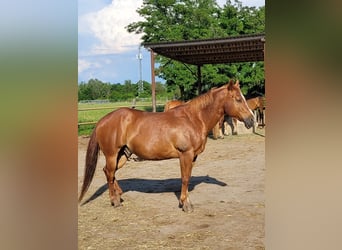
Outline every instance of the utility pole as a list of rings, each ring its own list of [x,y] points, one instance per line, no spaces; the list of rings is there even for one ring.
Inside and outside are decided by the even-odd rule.
[[[155,57],[154,52],[151,48],[150,52],[151,60],[151,81],[152,99],[152,111],[155,112],[156,112],[156,91],[155,74],[155,67],[154,69],[155,61]]]
[[[142,75],[142,60],[141,45],[139,45],[139,51],[137,57],[137,58],[139,61],[139,77],[138,92],[139,94],[143,92],[143,88]]]

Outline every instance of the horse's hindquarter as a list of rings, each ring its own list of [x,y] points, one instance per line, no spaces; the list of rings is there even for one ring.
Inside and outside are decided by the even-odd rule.
[[[126,144],[126,132],[127,128],[132,121],[134,116],[132,110],[128,108],[120,108],[110,113],[105,116],[97,123],[96,128],[96,137],[101,149],[105,155],[110,155],[114,153],[118,148],[120,148]]]

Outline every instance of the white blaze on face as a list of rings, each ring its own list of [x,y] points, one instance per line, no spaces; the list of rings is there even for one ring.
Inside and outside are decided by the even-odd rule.
[[[248,109],[250,113],[253,117],[254,122],[256,122],[256,118],[254,114],[247,104],[246,100],[244,96],[241,91],[241,89],[238,91],[240,91],[240,95],[241,95],[244,101],[245,102]]]

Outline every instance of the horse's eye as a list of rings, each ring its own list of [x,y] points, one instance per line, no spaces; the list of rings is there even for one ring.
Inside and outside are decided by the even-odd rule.
[[[242,99],[238,98],[235,100],[240,103],[242,102]]]

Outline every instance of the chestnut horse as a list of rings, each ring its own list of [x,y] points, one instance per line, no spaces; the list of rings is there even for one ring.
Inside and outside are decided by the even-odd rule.
[[[127,108],[120,108],[108,114],[98,121],[89,141],[86,156],[84,179],[79,199],[79,203],[90,186],[94,175],[100,150],[105,155],[106,164],[103,170],[106,176],[111,204],[115,207],[121,205],[120,195],[123,193],[115,177],[115,171],[123,166],[132,153],[145,160],[160,160],[174,158],[179,158],[181,174],[181,193],[179,203],[185,213],[193,211],[188,192],[188,186],[193,165],[198,155],[204,151],[208,133],[225,113],[242,121],[248,129],[252,127],[255,121],[254,115],[248,107],[245,99],[240,90],[238,80],[235,84],[232,80],[227,84],[221,87],[212,89],[206,93],[191,100],[186,103],[166,112],[148,112]]]
[[[175,107],[185,103],[184,101],[178,100],[170,100],[172,101],[168,101],[165,105],[164,108],[164,112],[165,112]]]
[[[261,96],[256,96],[258,97],[251,98],[246,100],[249,107],[252,111],[257,111],[257,116],[256,114],[257,121],[259,124],[264,125],[264,115],[263,111],[265,107],[264,108],[265,97]]]
[[[256,96],[258,97],[251,98],[246,100],[248,106],[253,112],[256,111],[255,118],[256,116],[256,126],[264,126],[264,103],[265,97],[261,96]],[[237,119],[233,118],[231,120],[232,132],[233,134],[237,134],[237,130],[236,132],[237,126]],[[219,123],[220,123],[219,127],[221,128],[222,127],[225,120],[222,119]]]

